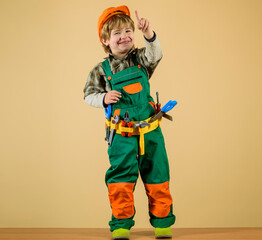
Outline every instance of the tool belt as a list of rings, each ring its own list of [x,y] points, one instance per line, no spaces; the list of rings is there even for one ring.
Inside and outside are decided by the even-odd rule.
[[[127,133],[126,136],[131,137],[129,136],[136,135],[140,135],[139,143],[139,147],[140,155],[144,155],[144,134],[145,134],[154,130],[159,126],[161,127],[160,124],[162,118],[158,119],[151,123],[150,124],[149,122],[150,126],[140,127],[134,127],[135,124],[141,122],[146,122],[148,123],[151,118],[151,117],[143,121],[133,121],[132,123],[132,127],[122,127],[121,125],[122,121],[116,124],[111,124],[111,120],[110,122],[107,118],[106,121],[106,127],[109,127],[111,131],[111,129],[115,129],[116,133],[119,134]]]

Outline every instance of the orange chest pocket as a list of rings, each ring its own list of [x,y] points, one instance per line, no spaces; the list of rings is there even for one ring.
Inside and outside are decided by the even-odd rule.
[[[123,88],[126,92],[130,94],[134,94],[140,92],[143,88],[140,82],[136,83],[134,83],[123,87]]]

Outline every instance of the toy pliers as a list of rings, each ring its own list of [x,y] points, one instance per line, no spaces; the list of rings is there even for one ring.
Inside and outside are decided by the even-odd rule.
[[[130,112],[126,111],[124,116],[124,120],[122,121],[121,126],[124,127],[132,128],[132,123],[129,118],[129,113]],[[132,132],[121,132],[121,135],[124,136],[130,137],[132,136]]]

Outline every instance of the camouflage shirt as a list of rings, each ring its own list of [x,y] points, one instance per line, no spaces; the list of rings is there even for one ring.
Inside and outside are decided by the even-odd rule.
[[[131,49],[129,53],[125,57],[121,59],[115,58],[111,53],[106,59],[108,58],[112,73],[114,74],[127,68],[134,66],[133,57],[132,59],[132,54],[135,54],[138,61],[146,70],[149,80],[152,75],[154,71],[162,57],[162,51],[161,46],[158,39],[156,35],[150,40],[145,39],[145,47],[140,49],[136,48]],[[93,68],[89,74],[84,90],[84,98],[86,103],[92,106],[101,108],[105,107],[104,102],[104,97],[107,92],[111,90],[109,83],[106,80],[105,73],[103,69],[102,62],[100,62]]]

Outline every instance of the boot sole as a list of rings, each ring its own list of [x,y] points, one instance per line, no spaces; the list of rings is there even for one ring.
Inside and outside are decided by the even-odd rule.
[[[129,240],[129,237],[114,237],[113,240]]]
[[[172,239],[172,236],[170,235],[159,235],[161,236],[157,236],[154,238],[159,239]]]

